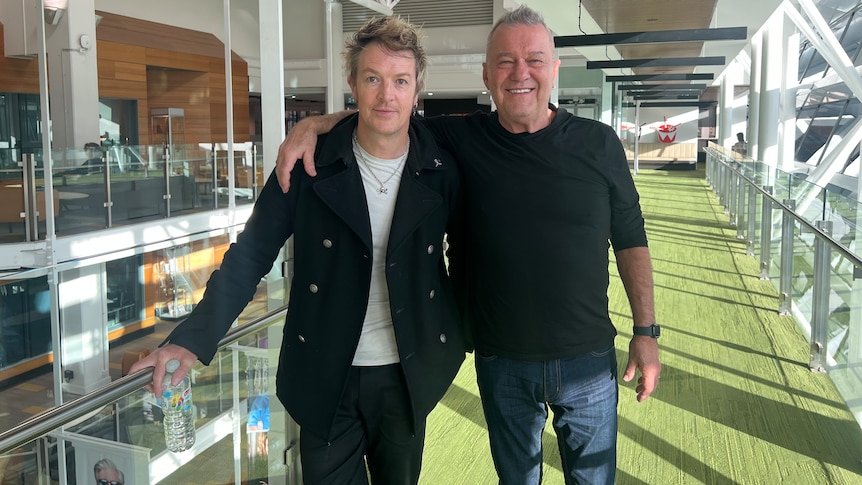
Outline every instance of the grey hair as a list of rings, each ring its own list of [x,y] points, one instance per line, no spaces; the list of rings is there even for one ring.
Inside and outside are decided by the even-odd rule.
[[[489,45],[494,34],[500,26],[524,25],[533,26],[540,25],[547,31],[552,44],[553,44],[553,36],[542,15],[538,12],[523,4],[511,11],[507,12],[495,23],[488,36],[487,43]]]
[[[124,474],[111,459],[104,458],[95,463],[94,468],[94,475],[97,476],[100,471],[108,469],[116,471],[119,474],[121,481],[125,482]]]

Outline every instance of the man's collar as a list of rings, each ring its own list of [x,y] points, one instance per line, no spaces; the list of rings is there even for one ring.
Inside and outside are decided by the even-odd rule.
[[[347,166],[355,163],[352,144],[352,136],[358,124],[358,113],[354,113],[341,120],[328,134],[321,136],[317,146],[316,166],[321,167],[330,165],[340,160]],[[416,173],[424,169],[440,169],[445,168],[444,160],[439,149],[432,136],[422,124],[415,119],[411,117],[409,131],[410,145],[406,168]]]

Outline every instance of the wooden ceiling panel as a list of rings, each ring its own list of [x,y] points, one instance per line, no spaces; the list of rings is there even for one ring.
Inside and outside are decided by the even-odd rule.
[[[639,59],[662,58],[685,57],[700,57],[702,54],[703,42],[679,42],[679,43],[633,44],[616,46],[623,59]],[[680,66],[678,67],[664,67],[636,68],[632,70],[637,74],[678,73],[691,73],[695,70],[693,66]]]
[[[709,28],[715,9],[717,0],[582,0],[581,5],[606,33],[634,32]],[[698,57],[702,55],[703,42],[682,42],[678,43],[636,44],[616,46],[623,59],[635,59],[681,57]],[[678,67],[636,68],[632,70],[636,74],[668,74],[675,73],[684,74],[694,72],[694,66]]]
[[[583,7],[603,30],[608,33],[706,28],[710,28],[710,23],[714,13],[717,0],[581,0]]]

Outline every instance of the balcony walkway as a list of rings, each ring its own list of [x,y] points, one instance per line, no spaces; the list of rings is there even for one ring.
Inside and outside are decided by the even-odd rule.
[[[777,315],[777,296],[770,282],[760,281],[757,258],[750,257],[706,183],[702,171],[642,170],[636,178],[647,223],[655,275],[657,315],[664,331],[660,342],[664,369],[658,391],[645,403],[636,403],[633,383],[621,384],[618,478],[619,485],[726,484],[862,484],[862,432],[827,375],[808,371],[808,343],[791,318]],[[496,484],[470,355],[454,384],[429,418],[421,485],[473,485]],[[193,459],[174,478],[185,484],[233,484],[232,443],[229,437]],[[47,383],[25,398],[14,394],[33,382],[0,392],[0,423],[17,423],[23,416],[16,407],[51,404],[43,389],[50,387],[50,376],[41,376]],[[612,264],[611,314],[621,334],[617,341],[620,366],[624,367],[631,324],[627,299]],[[553,431],[549,425],[544,436],[545,454],[544,485],[564,484]],[[152,335],[129,346],[153,347],[162,335]],[[45,403],[35,402],[38,394]]]
[[[621,384],[618,484],[862,484],[862,431],[828,377],[808,370],[808,344],[792,318],[777,315],[777,296],[770,282],[760,281],[757,258],[750,257],[706,183],[702,167],[696,171],[643,170],[635,176],[647,224],[655,275],[657,316],[665,332],[660,340],[663,369],[660,387],[649,401],[636,403],[633,383]],[[429,420],[422,484],[496,484],[471,359]],[[611,314],[620,333],[617,343],[620,366],[625,366],[631,324],[629,307],[619,278],[614,278],[611,291]],[[544,484],[564,484],[553,430],[546,428]]]

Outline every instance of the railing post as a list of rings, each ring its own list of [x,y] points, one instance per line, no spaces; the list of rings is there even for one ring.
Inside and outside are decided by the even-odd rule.
[[[769,272],[771,261],[772,218],[772,202],[770,197],[764,196],[762,200],[761,214],[760,255],[760,280],[770,280]],[[773,195],[774,188],[771,186],[764,186],[763,189],[769,196]]]
[[[707,183],[715,190],[715,183],[713,175],[714,173],[714,163],[713,154],[710,150],[706,150],[705,169],[705,174]]]
[[[730,216],[730,226],[736,226],[736,193],[739,182],[738,180],[739,176],[728,166],[727,171],[730,172],[730,178],[727,180],[730,182],[729,189],[727,192],[727,199],[724,204],[724,213]]]
[[[24,209],[23,216],[25,224],[25,241],[31,241],[38,240],[38,206],[36,201],[35,166],[35,154],[22,154],[22,188],[24,200]]]
[[[781,243],[780,258],[779,305],[778,313],[782,315],[790,315],[792,303],[791,290],[791,286],[793,274],[793,247],[795,224],[792,213],[795,209],[795,200],[791,199],[786,199],[782,202],[790,210],[782,210],[782,216]]]
[[[755,256],[756,220],[756,196],[757,190],[753,184],[748,185],[747,220],[747,255],[751,256]]]
[[[737,218],[736,216],[737,239],[745,239],[745,219],[746,213],[745,209],[746,197],[746,183],[744,178],[741,174],[736,176],[738,185],[736,195],[737,199],[736,210]]]
[[[829,303],[831,263],[831,249],[827,241],[816,234],[814,245],[814,264],[811,329],[811,355],[809,367],[814,372],[826,372],[827,365],[826,360],[828,353],[827,345],[828,333]],[[815,223],[815,227],[831,237],[833,222],[822,220]]]
[[[170,149],[166,141],[164,145],[164,193],[163,197],[165,206],[165,217],[171,217],[171,205],[170,201],[171,197],[170,190],[170,173],[172,170],[172,155]]]
[[[107,160],[107,150],[102,152],[102,162],[101,162],[103,173],[105,200],[103,205],[106,210],[106,228],[112,228],[112,209],[113,203],[112,199],[111,184],[110,167]]]
[[[254,202],[258,199],[259,193],[257,179],[258,158],[257,153],[257,146],[254,144],[252,144],[251,149],[251,155],[252,159],[251,164],[252,168],[251,185]]]
[[[211,142],[212,152],[212,168],[211,172],[212,180],[213,206],[214,210],[218,208],[218,187],[217,185],[219,177],[218,174],[218,160],[217,155],[216,146],[215,142]]]

